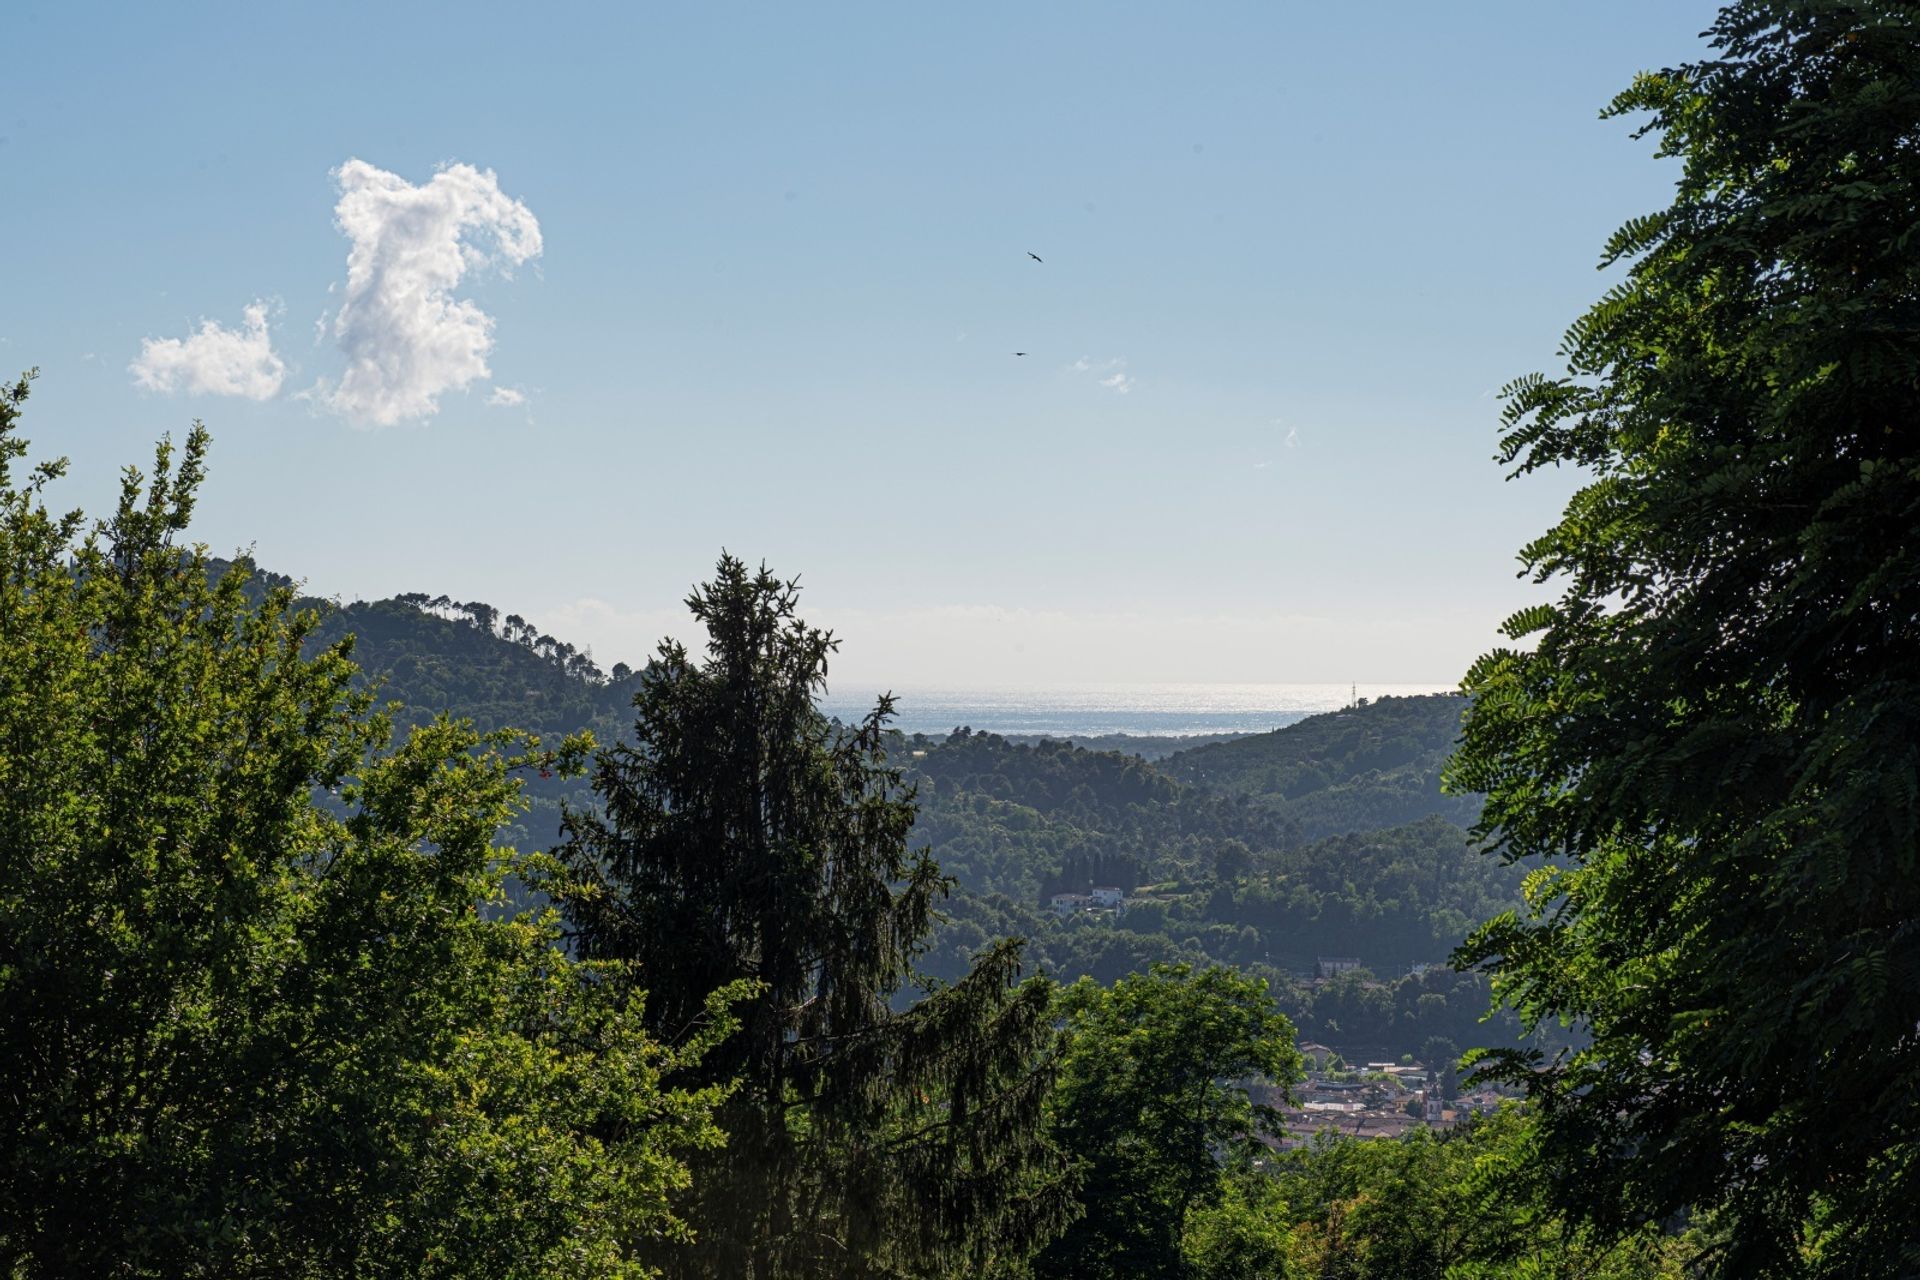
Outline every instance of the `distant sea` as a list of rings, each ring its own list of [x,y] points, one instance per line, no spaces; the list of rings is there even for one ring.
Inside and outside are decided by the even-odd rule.
[[[1176,736],[1267,732],[1310,716],[1344,707],[1355,697],[1411,696],[1451,690],[1448,684],[1343,684],[1147,684],[1073,685],[1045,688],[898,688],[895,726],[905,732],[941,736],[961,726],[1008,735],[1044,734],[1064,737],[1109,735]],[[824,710],[846,722],[870,710],[876,690],[835,688],[821,701]]]

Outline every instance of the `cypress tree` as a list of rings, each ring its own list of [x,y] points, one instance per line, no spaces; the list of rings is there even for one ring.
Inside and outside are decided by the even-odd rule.
[[[1019,981],[1021,946],[1011,939],[985,951],[959,983],[941,987],[915,980],[913,963],[949,885],[927,851],[910,849],[914,796],[882,749],[892,698],[850,727],[827,719],[816,706],[837,641],[796,617],[797,587],[724,554],[715,578],[686,601],[709,635],[703,661],[668,640],[640,682],[633,739],[600,754],[593,779],[602,811],[570,814],[561,851],[563,910],[585,955],[636,961],[655,1033],[678,1038],[705,1016],[710,992],[742,978],[758,985],[738,1011],[742,1029],[702,1061],[696,1083],[737,1083],[720,1117],[729,1145],[697,1164],[685,1214],[698,1238],[692,1247],[665,1247],[654,1261],[672,1276],[778,1277],[972,1274],[1019,1265],[1065,1216],[1065,1162],[1040,1134],[1040,1110],[1055,1064],[1049,985]]]

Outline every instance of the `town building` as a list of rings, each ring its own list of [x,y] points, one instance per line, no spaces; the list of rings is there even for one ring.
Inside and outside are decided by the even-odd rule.
[[[1341,974],[1363,968],[1360,958],[1354,957],[1318,957],[1316,961],[1316,977],[1323,979],[1336,977]]]

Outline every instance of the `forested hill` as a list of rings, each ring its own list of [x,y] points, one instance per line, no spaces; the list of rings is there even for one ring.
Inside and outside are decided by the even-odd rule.
[[[321,620],[306,644],[310,653],[352,636],[352,658],[361,670],[363,683],[378,690],[382,703],[393,704],[396,728],[403,732],[445,711],[471,720],[482,732],[510,726],[552,738],[587,728],[606,741],[626,727],[637,675],[623,664],[603,672],[590,654],[488,604],[408,592],[389,599],[342,604],[309,595],[298,598],[296,607],[315,611]],[[271,587],[296,588],[293,579],[253,566],[249,592],[257,598]],[[233,562],[215,560],[209,567],[215,575],[229,571]]]
[[[551,746],[570,733],[588,729],[604,744],[627,732],[638,674],[621,665],[603,672],[587,653],[487,604],[410,593],[388,599],[342,604],[316,597],[300,597],[296,606],[319,614],[319,623],[305,646],[310,654],[350,636],[362,686],[372,688],[392,716],[397,737],[443,713],[471,720],[480,731],[511,727],[533,732]],[[520,848],[546,849],[559,840],[562,802],[579,806],[591,803],[591,792],[581,779],[528,777],[523,780],[528,811],[502,835]],[[293,579],[254,567],[248,589],[257,599],[271,587],[296,588]],[[209,567],[217,577],[233,567],[228,561],[213,561]]]
[[[602,672],[586,654],[525,624],[518,616],[491,617],[483,605],[429,607],[434,601],[401,597],[326,608],[311,644],[324,646],[346,635],[354,636],[354,660],[379,684],[383,698],[403,704],[396,721],[403,727],[424,721],[443,709],[470,718],[483,730],[512,726],[552,737],[587,728],[606,741],[626,727],[636,676],[622,666],[612,674]]]
[[[1364,829],[1304,841],[1296,824],[1255,796],[1218,794],[1177,781],[1139,758],[1080,750],[1066,743],[1016,744],[992,734],[959,732],[940,743],[905,739],[921,808],[915,830],[968,896],[1004,898],[1035,915],[1020,931],[1045,939],[1057,930],[1040,908],[1052,893],[1110,883],[1128,893],[1130,907],[1122,920],[1077,920],[1073,925],[1189,939],[1217,959],[1240,963],[1259,957],[1295,971],[1311,971],[1319,954],[1354,955],[1384,972],[1441,960],[1472,926],[1516,903],[1520,871],[1474,852],[1461,827],[1431,813],[1411,823],[1365,821]]]
[[[1371,1056],[1421,1052],[1435,1037],[1457,1043],[1514,1043],[1518,1033],[1510,1017],[1483,1025],[1489,995],[1483,979],[1437,968],[1474,924],[1517,905],[1521,871],[1473,851],[1461,827],[1433,815],[1409,825],[1300,841],[1292,824],[1253,797],[1218,795],[1177,782],[1138,758],[1082,750],[1058,741],[1026,746],[986,733],[958,733],[942,742],[901,738],[920,797],[914,839],[925,842],[958,886],[921,962],[924,972],[951,981],[992,941],[1010,934],[1028,939],[1027,960],[1039,970],[1067,980],[1086,975],[1107,984],[1161,961],[1226,964],[1262,977],[1303,1035]],[[1044,907],[1050,893],[1111,883],[1127,892],[1125,913],[1079,912],[1062,918]],[[1322,984],[1306,980],[1323,956],[1354,957],[1370,971]]]
[[[1221,796],[1177,782],[1138,757],[1083,750],[1065,742],[1015,743],[996,735],[962,730],[940,743],[911,739],[907,776],[920,790],[916,837],[929,843],[944,869],[972,893],[1000,893],[1037,907],[1050,893],[1101,883],[1129,890],[1152,881],[1240,875],[1251,869],[1259,855],[1299,843],[1292,825],[1244,797]]]
[[[1274,731],[1178,752],[1158,764],[1173,779],[1221,793],[1249,795],[1296,825],[1306,839],[1410,823],[1433,815],[1467,827],[1479,815],[1479,798],[1442,795],[1439,783],[1441,768],[1457,740],[1466,702],[1456,694],[1437,695],[1385,698],[1309,718]]]

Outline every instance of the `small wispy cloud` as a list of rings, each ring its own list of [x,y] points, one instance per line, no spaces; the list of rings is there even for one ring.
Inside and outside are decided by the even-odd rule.
[[[526,403],[527,397],[521,389],[510,387],[494,386],[488,398],[487,405],[495,407],[519,407]]]
[[[1298,441],[1298,431],[1297,427],[1290,427],[1286,436],[1283,442],[1284,446],[1289,449],[1297,447]]]
[[[1136,378],[1126,371],[1126,359],[1117,357],[1099,361],[1083,356],[1066,367],[1067,371],[1078,374],[1091,373],[1102,375],[1097,380],[1099,385],[1123,395],[1130,393],[1136,384]]]
[[[199,329],[185,338],[143,339],[140,355],[127,367],[139,387],[160,392],[236,396],[263,402],[278,393],[286,375],[285,363],[273,352],[268,324],[269,303],[257,300],[244,309],[242,328],[230,329],[211,319],[203,320]]]

